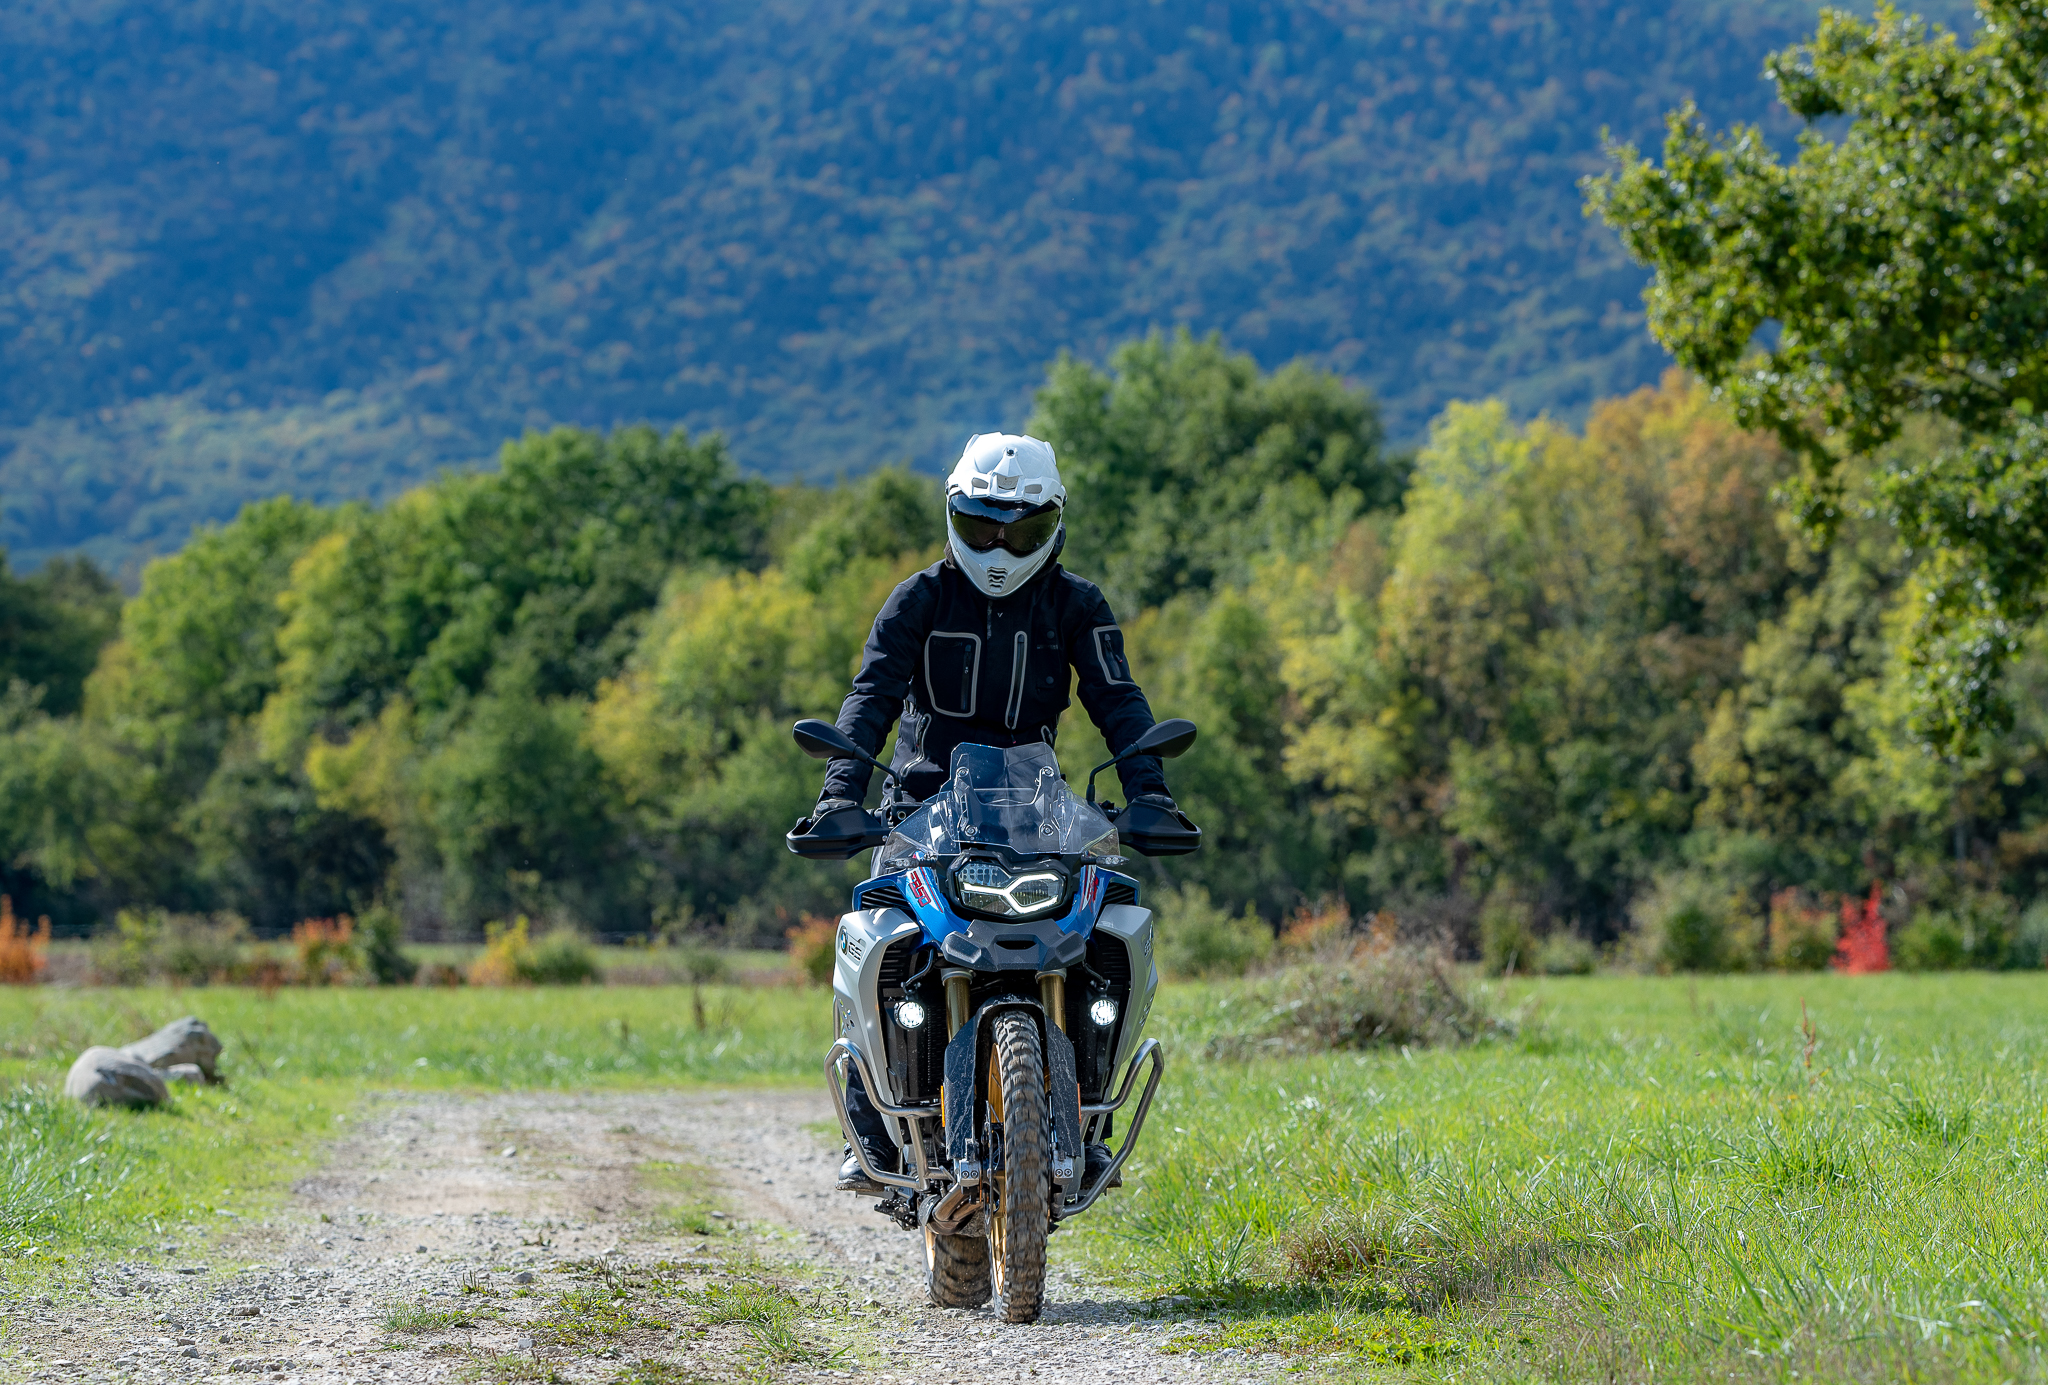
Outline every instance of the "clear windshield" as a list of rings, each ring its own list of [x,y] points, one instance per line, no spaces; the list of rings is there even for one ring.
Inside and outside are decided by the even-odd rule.
[[[879,872],[902,869],[915,860],[955,855],[972,846],[999,846],[1021,855],[1115,855],[1117,848],[1113,827],[1102,813],[1069,790],[1052,749],[1040,742],[1008,749],[963,744],[954,750],[947,785],[895,829],[883,851]]]

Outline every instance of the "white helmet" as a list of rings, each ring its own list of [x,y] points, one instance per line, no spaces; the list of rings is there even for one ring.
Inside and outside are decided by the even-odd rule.
[[[1042,440],[1017,435],[985,434],[971,438],[947,481],[948,549],[957,565],[983,594],[998,598],[1020,589],[1053,555],[1062,526],[1066,495],[1051,446]]]

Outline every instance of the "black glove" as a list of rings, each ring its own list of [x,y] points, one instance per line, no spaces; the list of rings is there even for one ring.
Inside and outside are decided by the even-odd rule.
[[[1167,793],[1150,793],[1137,796],[1131,800],[1131,805],[1143,804],[1159,808],[1167,812],[1178,813],[1176,802]]]
[[[820,798],[812,813],[813,821],[820,820],[831,813],[848,808],[857,808],[861,806],[858,802],[841,797]]]

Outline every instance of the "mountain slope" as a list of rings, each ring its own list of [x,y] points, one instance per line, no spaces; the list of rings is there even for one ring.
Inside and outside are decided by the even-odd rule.
[[[1092,357],[1153,325],[1218,331],[1269,365],[1302,354],[1379,390],[1393,436],[1413,436],[1445,399],[1504,391],[1519,410],[1564,410],[1651,378],[1661,359],[1638,325],[1639,275],[1580,213],[1574,180],[1597,165],[1599,130],[1650,140],[1664,108],[1693,95],[1720,121],[1767,114],[1760,56],[1804,27],[1803,7],[1704,3],[1655,10],[1610,0],[1001,4],[946,0],[704,0],[683,12],[622,0],[418,0],[39,3],[0,14],[0,539],[22,565],[78,545],[118,564],[180,543],[191,525],[281,489],[317,499],[384,495],[531,426],[640,420],[726,430],[741,463],[774,476],[824,476],[904,455],[933,465],[975,429],[1020,422],[1047,361],[1064,347]]]

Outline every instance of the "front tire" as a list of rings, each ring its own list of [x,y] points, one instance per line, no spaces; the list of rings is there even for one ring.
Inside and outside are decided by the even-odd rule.
[[[991,1060],[990,1115],[1002,1122],[1002,1169],[994,1175],[995,1195],[988,1217],[988,1253],[996,1314],[1007,1323],[1035,1322],[1042,1310],[1050,1216],[1050,1121],[1043,1050],[1036,1022],[1027,1012],[1007,1011],[995,1016]]]
[[[954,1236],[937,1233],[927,1226],[924,1231],[927,1254],[927,1290],[931,1302],[939,1307],[974,1308],[987,1304],[991,1295],[991,1279],[988,1241],[981,1236]]]

